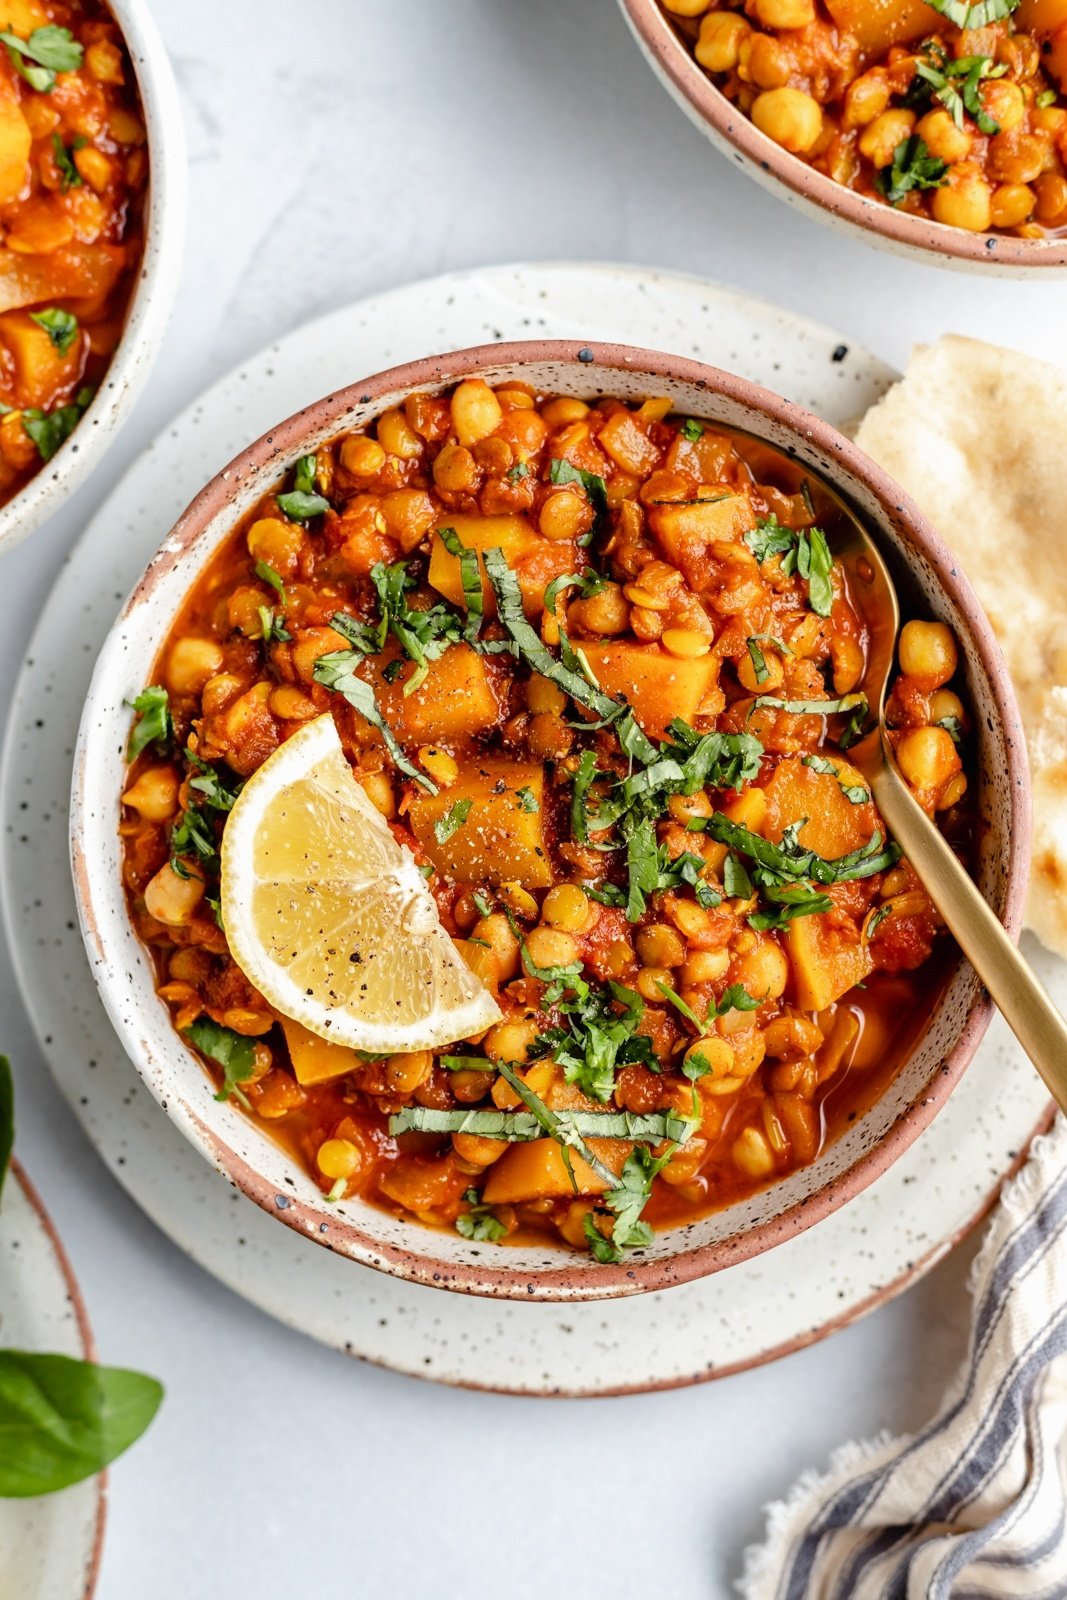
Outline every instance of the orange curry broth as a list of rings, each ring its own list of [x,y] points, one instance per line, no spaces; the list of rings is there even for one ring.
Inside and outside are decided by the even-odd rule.
[[[33,44],[33,31],[50,26],[68,30],[82,55],[78,67],[56,73],[52,87],[36,90],[14,66],[13,55],[34,71],[38,64],[0,45],[0,404],[0,503],[9,499],[42,467],[73,429],[105,373],[122,332],[143,249],[145,196],[148,174],[145,127],[133,69],[119,28],[106,7],[91,0],[11,0],[3,9],[6,31]]]
[[[253,1116],[301,1160],[322,1187],[446,1228],[468,1214],[467,1191],[483,1195],[510,1239],[550,1236],[582,1249],[591,1208],[602,1231],[612,1223],[591,1187],[576,1198],[557,1165],[529,1176],[532,1146],[422,1133],[388,1134],[388,1116],[404,1106],[514,1108],[517,1098],[492,1065],[496,1047],[554,1109],[690,1112],[695,1102],[701,1126],[655,1179],[645,1215],[657,1226],[693,1219],[809,1162],[888,1084],[940,994],[954,950],[906,863],[828,888],[831,910],[761,933],[746,920],[761,903],[724,895],[724,846],[686,825],[717,810],[773,839],[807,815],[799,843],[831,859],[866,845],[882,824],[871,802],[843,796],[862,781],[836,743],[846,719],[754,705],[757,694],[831,701],[855,689],[865,669],[866,624],[852,601],[850,576],[835,564],[831,615],[815,614],[803,579],[783,572],[780,554],[759,561],[743,537],[762,519],[799,532],[819,524],[832,544],[840,512],[830,494],[775,449],[710,425],[688,439],[664,401],[637,407],[542,397],[516,382],[495,393],[472,379],[450,398],[423,395],[318,452],[316,484],[331,508],[301,527],[268,495],[228,539],[190,594],[161,649],[153,680],[167,688],[177,734],[170,752],[150,747],[133,763],[123,811],[124,875],[134,924],[155,957],[161,993],[184,1031],[202,1015],[256,1040],[255,1076],[242,1084]],[[273,1012],[231,960],[208,899],[217,894],[217,862],[184,860],[185,879],[168,865],[173,827],[197,801],[187,743],[233,787],[306,719],[330,710],[353,769],[398,839],[427,867],[443,924],[499,999],[505,1019],[483,1039],[438,1054],[486,1055],[485,1071],[449,1072],[426,1053],[361,1063],[341,1079],[301,1087]],[[370,621],[378,615],[369,573],[376,563],[409,561],[415,608],[464,599],[435,529],[454,526],[465,545],[504,546],[530,621],[555,648],[560,620],[607,690],[626,693],[644,733],[660,742],[677,715],[697,730],[755,733],[765,748],[753,783],[666,799],[654,828],[665,862],[694,851],[713,906],[699,906],[692,884],[652,893],[636,925],[623,907],[574,895],[575,886],[626,890],[625,852],[600,852],[570,837],[573,773],[583,748],[594,749],[600,770],[626,771],[610,728],[587,733],[561,691],[507,654],[481,655],[453,643],[409,699],[401,691],[410,666],[388,683],[395,644],[360,667],[409,757],[429,768],[451,757],[459,775],[443,793],[452,805],[488,758],[544,777],[543,803],[511,847],[472,884],[447,871],[464,831],[439,844],[424,823],[433,802],[392,766],[377,730],[314,676],[315,659],[347,643],[329,624],[335,612]],[[661,1072],[639,1063],[620,1066],[611,1101],[590,1099],[548,1058],[531,1061],[528,1046],[558,1015],[539,1011],[546,985],[524,972],[505,905],[537,966],[579,960],[590,983],[619,982],[642,996],[644,1033]],[[924,672],[899,678],[889,706],[909,782],[960,850],[970,850],[971,820],[955,741],[970,720],[951,688],[956,648],[942,625],[916,623],[933,653],[911,650]],[[698,1032],[661,994],[663,980],[701,1015],[738,983],[761,1002],[755,1011],[732,1010],[706,1029],[715,1066],[694,1086],[678,1070]],[[592,567],[606,582],[595,595],[568,589],[551,617],[542,604],[548,581]],[[553,460],[602,477],[610,509],[600,525],[585,485],[551,482]],[[341,1182],[317,1165],[324,1140],[350,1147],[352,1175]],[[280,607],[292,640],[263,643],[263,612]],[[618,1140],[595,1142],[616,1172],[632,1147]],[[834,762],[834,774],[803,765],[813,751]],[[265,561],[285,586],[282,597],[256,570]],[[217,842],[224,814],[199,813]],[[482,639],[504,637],[488,607]],[[747,641],[761,638],[762,684]]]
[[[1067,229],[1067,5],[1064,0],[1004,0],[1009,15],[981,26],[964,28],[922,0],[659,0],[670,22],[712,80],[768,137],[824,174],[865,196],[950,226],[1036,238]]]

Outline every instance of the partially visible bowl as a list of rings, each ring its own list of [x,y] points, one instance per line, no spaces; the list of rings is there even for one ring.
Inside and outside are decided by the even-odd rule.
[[[149,183],[145,214],[145,245],[136,285],[126,313],[122,335],[98,391],[74,431],[47,463],[0,509],[0,554],[14,547],[50,517],[97,466],[129,416],[159,353],[178,287],[184,238],[187,194],[186,154],[181,107],[171,64],[148,0],[107,0],[122,32],[135,72],[145,118],[149,163]]]
[[[957,270],[1013,276],[1067,274],[1067,236],[1025,239],[998,233],[973,233],[900,210],[845,187],[767,137],[719,89],[690,53],[657,0],[619,0],[620,7],[645,57],[668,92],[717,149],[734,160],[750,176],[781,199],[839,231],[846,232],[888,252]]]
[[[783,449],[832,485],[874,529],[915,605],[955,627],[978,736],[979,879],[984,892],[1013,935],[1020,927],[1028,866],[1029,794],[1024,742],[1006,669],[988,622],[949,552],[915,506],[879,468],[826,423],[764,389],[722,371],[672,356],[619,346],[536,342],[483,347],[411,363],[365,380],[304,409],[249,447],[202,491],[160,546],[107,638],[87,697],[76,754],[72,806],[72,866],[84,938],[96,981],[114,1026],[135,1065],[170,1117],[211,1162],[262,1208],[313,1240],[367,1265],[419,1282],[466,1292],[525,1299],[594,1299],[666,1287],[701,1276],[761,1252],[818,1221],[885,1171],[934,1116],[969,1062],[991,1018],[991,1003],[962,956],[952,966],[947,983],[913,1052],[880,1099],[810,1165],[720,1212],[657,1235],[652,1245],[611,1266],[549,1248],[485,1246],[400,1220],[358,1200],[331,1205],[291,1156],[231,1105],[214,1100],[212,1082],[178,1036],[155,986],[154,968],[131,923],[123,886],[118,828],[131,697],[149,680],[157,652],[181,603],[240,518],[305,454],[420,391],[437,392],[475,374],[494,384],[515,377],[543,392],[585,397],[607,394],[629,399],[669,396],[677,412],[750,432]]]

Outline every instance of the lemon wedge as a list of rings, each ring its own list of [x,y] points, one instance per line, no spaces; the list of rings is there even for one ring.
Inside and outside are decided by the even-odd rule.
[[[239,967],[278,1012],[334,1043],[368,1051],[393,1053],[427,1049],[478,1034],[502,1016],[495,1000],[462,959],[440,922],[436,905],[412,854],[399,844],[352,774],[329,713],[309,722],[279,747],[247,781],[226,822],[221,849],[221,911],[230,950]]]

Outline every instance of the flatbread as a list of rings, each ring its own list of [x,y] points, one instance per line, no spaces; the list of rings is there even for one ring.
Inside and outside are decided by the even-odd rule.
[[[1033,782],[1034,816],[1033,862],[1025,922],[1050,949],[1067,958],[1067,421],[1067,374],[1037,360],[971,339],[951,335],[914,352],[905,375],[864,418],[855,441],[914,497],[960,560],[989,617],[1007,659],[1025,725]]]

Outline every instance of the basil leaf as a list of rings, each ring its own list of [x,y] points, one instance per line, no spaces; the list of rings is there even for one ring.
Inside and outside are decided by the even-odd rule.
[[[822,914],[832,909],[834,903],[829,896],[819,893],[804,883],[787,885],[781,888],[765,885],[760,889],[764,900],[770,902],[770,909],[753,913],[747,919],[750,927],[757,931],[781,930],[798,918],[814,914]]]
[[[438,534],[446,550],[459,561],[461,580],[467,616],[464,636],[471,644],[478,638],[483,618],[484,600],[477,552],[463,545],[453,527],[438,528]]]
[[[276,495],[277,504],[285,516],[293,521],[304,523],[330,510],[330,503],[323,495],[298,490]]]
[[[555,485],[578,484],[583,488],[595,511],[594,533],[599,532],[610,510],[605,480],[597,474],[575,467],[567,461],[557,458],[550,461],[550,482]]]
[[[754,890],[749,874],[738,856],[730,852],[723,863],[723,887],[726,898],[748,900],[753,896]]]
[[[49,308],[43,311],[30,313],[31,320],[46,331],[53,346],[60,355],[66,355],[78,336],[79,326],[77,318],[71,312],[56,308]]]
[[[702,437],[705,430],[704,424],[696,419],[690,418],[684,421],[679,430],[680,434],[690,442],[696,442]]]
[[[456,1230],[464,1237],[473,1241],[497,1242],[507,1234],[507,1227],[499,1221],[492,1208],[481,1202],[477,1189],[471,1188],[466,1191],[463,1198],[469,1209],[457,1216],[455,1223]]]
[[[73,154],[87,145],[87,139],[80,135],[73,140],[69,148],[65,146],[59,134],[53,132],[52,139],[53,157],[60,176],[60,192],[66,194],[72,188],[83,186],[83,180],[73,160]]]
[[[802,764],[822,774],[833,776],[837,781],[843,795],[854,805],[865,804],[871,800],[871,794],[865,787],[857,785],[848,785],[841,780],[839,768],[830,760],[817,754],[810,754],[802,758]]]
[[[14,1350],[0,1350],[0,1498],[26,1498],[53,1493],[99,1473],[134,1443],[151,1424],[164,1393],[158,1381],[132,1371],[106,1367],[58,1355],[43,1355]]]
[[[434,821],[433,830],[438,843],[443,845],[465,824],[473,803],[469,797],[459,800],[446,812]]]
[[[363,661],[363,654],[356,649],[329,653],[318,658],[313,669],[314,680],[344,697],[351,706],[381,733],[387,749],[394,763],[400,771],[417,782],[432,795],[438,792],[437,786],[429,776],[413,765],[407,757],[398,739],[381,714],[371,686],[356,675],[356,667]],[[336,615],[332,625],[337,626]]]
[[[965,0],[926,0],[930,7],[961,29],[975,30],[1009,17],[1018,7],[1022,0],[976,0],[971,5]]]
[[[14,1139],[14,1090],[13,1077],[9,1061],[6,1056],[0,1055],[0,1195],[2,1191],[12,1152]]]
[[[572,1110],[551,1111],[527,1086],[508,1063],[499,1062],[500,1071],[521,1098],[536,1102],[538,1110],[516,1111],[459,1108],[442,1110],[415,1105],[405,1107],[389,1117],[389,1133],[394,1136],[410,1132],[443,1134],[466,1133],[513,1143],[533,1142],[547,1135],[575,1149],[602,1178],[606,1176],[614,1187],[618,1177],[593,1154],[582,1147],[586,1138],[608,1138],[655,1144],[692,1127],[691,1122],[674,1112],[638,1114],[625,1111],[599,1112]]]
[[[752,665],[757,685],[766,682],[770,675],[763,653],[755,637],[750,637],[746,642],[747,648]]]
[[[830,617],[834,596],[830,575],[833,565],[833,559],[825,535],[820,529],[813,527],[801,533],[798,543],[797,568],[798,574],[808,582],[809,601],[812,609],[821,617]]]
[[[927,190],[941,187],[948,179],[948,165],[944,160],[931,156],[925,142],[915,133],[895,146],[891,167],[882,168],[875,176],[875,185],[890,204],[897,205],[911,190]]]
[[[55,88],[57,72],[73,72],[82,65],[83,49],[68,28],[51,25],[47,25],[33,29],[28,38],[24,40],[11,31],[0,31],[0,41],[6,46],[9,57],[15,68],[34,90],[41,93],[49,93]]]
[[[50,461],[74,430],[93,398],[94,390],[84,386],[73,400],[47,413],[37,408],[27,408],[22,411],[22,423],[25,432],[35,445],[43,462]]]
[[[201,1016],[185,1030],[185,1035],[201,1053],[223,1068],[223,1084],[215,1096],[216,1101],[225,1102],[233,1095],[248,1109],[249,1102],[239,1086],[251,1078],[255,1070],[255,1048],[253,1040],[215,1022],[207,1016]]]
[[[827,859],[799,845],[797,836],[806,819],[791,824],[777,845],[717,812],[703,823],[703,827],[716,841],[754,861],[772,877],[771,887],[808,879],[824,885],[864,878],[885,870],[900,858],[900,848],[894,843],[883,844],[882,834],[876,831],[866,845],[839,858]],[[758,877],[759,886],[764,887],[763,879]]]
[[[516,797],[522,811],[532,814],[538,813],[540,809],[539,803],[534,793],[527,785],[516,791]]]
[[[147,687],[127,704],[138,713],[138,719],[131,732],[127,749],[127,761],[132,763],[149,744],[154,744],[160,753],[172,743],[175,733],[173,719],[169,709],[169,695],[166,689],[157,685]]]

